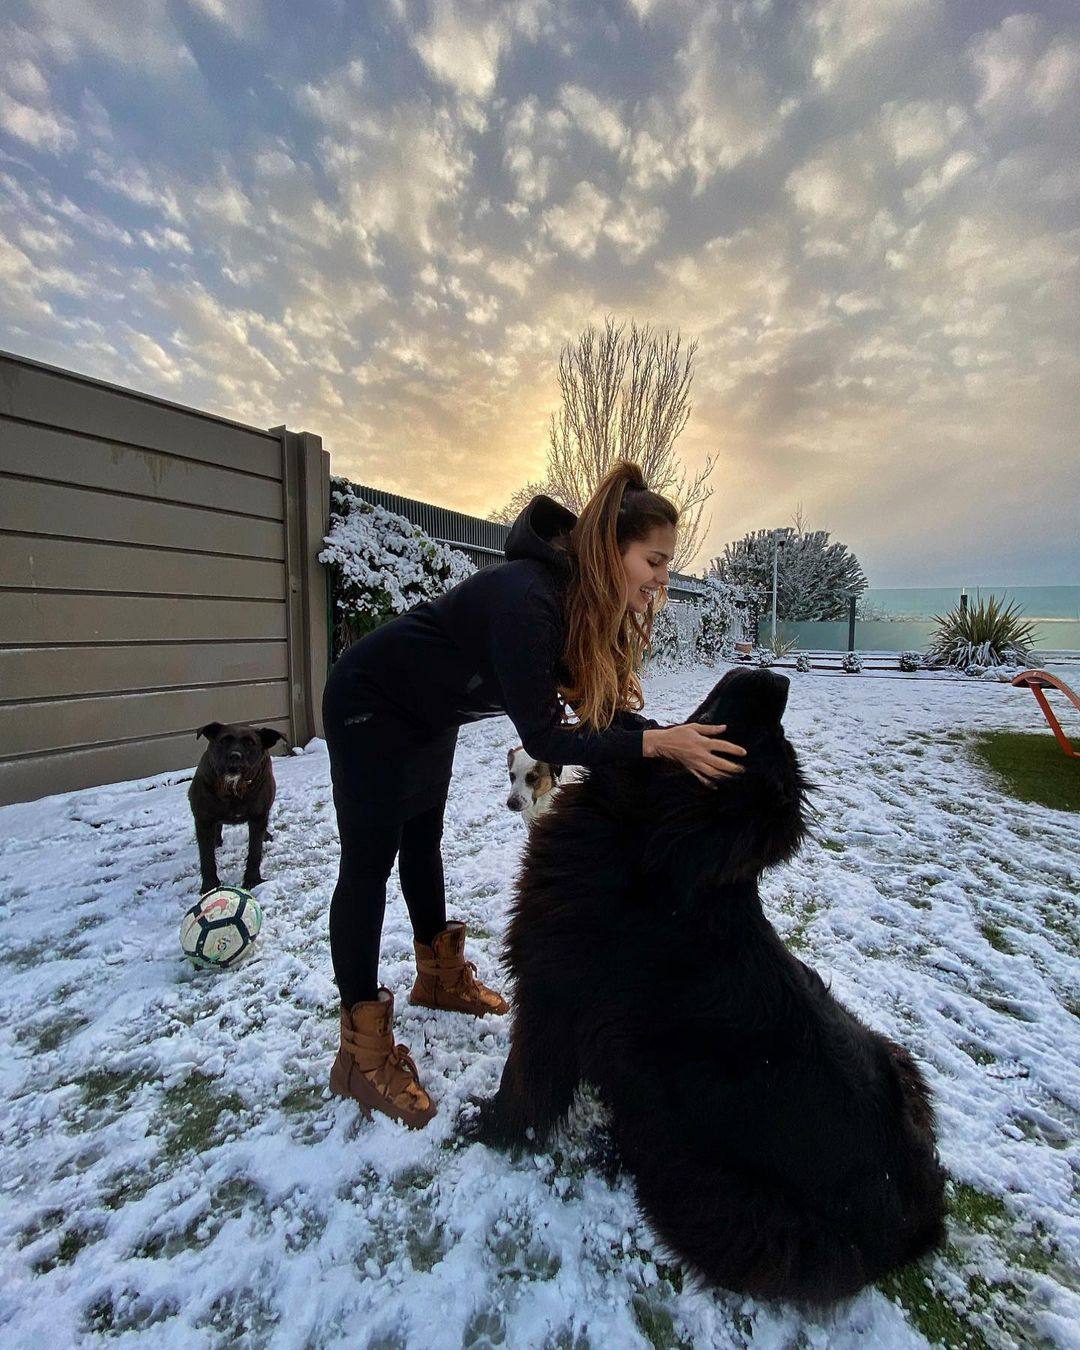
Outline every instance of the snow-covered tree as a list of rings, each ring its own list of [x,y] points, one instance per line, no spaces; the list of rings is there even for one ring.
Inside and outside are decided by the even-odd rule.
[[[847,615],[849,596],[864,591],[869,584],[857,559],[842,543],[829,543],[829,531],[799,532],[796,528],[788,527],[776,531],[758,530],[724,546],[724,553],[712,560],[709,573],[744,588],[753,597],[760,617],[770,612],[775,541],[774,535],[783,540],[777,563],[777,619],[790,621],[843,619]]]
[[[363,500],[347,480],[335,477],[331,481],[331,528],[318,559],[331,568],[334,616],[334,656],[388,619],[423,600],[438,596],[477,570],[466,554],[439,544],[404,517]]]

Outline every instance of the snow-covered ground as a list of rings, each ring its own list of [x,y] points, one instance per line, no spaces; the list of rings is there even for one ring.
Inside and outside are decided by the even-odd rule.
[[[1001,727],[1049,732],[1030,693],[987,682],[793,675],[785,727],[819,789],[815,835],[794,863],[765,875],[763,890],[775,925],[860,1017],[914,1049],[936,1090],[943,1159],[954,1180],[950,1249],[928,1266],[822,1320],[694,1289],[656,1247],[625,1182],[613,1189],[584,1161],[594,1107],[585,1102],[557,1150],[515,1163],[455,1137],[455,1116],[464,1097],[495,1091],[507,1046],[507,1018],[483,1021],[408,1007],[412,940],[394,875],[383,943],[382,977],[398,998],[397,1038],[409,1043],[440,1111],[426,1131],[410,1132],[381,1118],[366,1122],[325,1090],[338,1029],[326,930],[338,850],[324,746],[275,762],[279,789],[261,896],[267,919],[251,960],[231,973],[196,972],[179,956],[179,918],[197,896],[198,866],[184,773],[76,793],[0,810],[0,1077],[0,1341],[6,1347],[54,1347],[105,1340],[142,1346],[597,1347],[670,1346],[917,1346],[936,1333],[954,1344],[1080,1346],[1080,960],[1080,824],[1076,816],[1009,800],[963,743],[968,730]],[[481,976],[498,985],[498,941],[524,828],[504,807],[510,723],[500,718],[463,729],[444,835],[450,915],[468,921]],[[654,675],[645,682],[650,716],[681,720],[721,673],[699,669]],[[226,829],[221,879],[239,881],[246,834]]]

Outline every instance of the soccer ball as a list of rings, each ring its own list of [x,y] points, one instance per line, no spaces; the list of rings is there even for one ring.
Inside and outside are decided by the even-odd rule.
[[[202,968],[230,968],[239,963],[252,948],[261,928],[262,912],[257,900],[245,889],[225,886],[209,891],[185,914],[181,925],[180,938],[183,951],[195,966]]]

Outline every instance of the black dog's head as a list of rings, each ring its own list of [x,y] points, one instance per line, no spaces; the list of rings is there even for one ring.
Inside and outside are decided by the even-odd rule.
[[[277,742],[285,739],[280,731],[267,727],[255,727],[244,724],[224,724],[213,722],[198,729],[195,736],[205,736],[209,742],[204,758],[213,772],[220,777],[238,776],[249,780],[261,766],[271,747]]]
[[[805,795],[809,786],[801,771],[795,751],[785,736],[782,721],[789,690],[789,679],[767,669],[730,669],[686,721],[727,727],[720,738],[744,747],[743,773],[724,777],[708,788],[681,767],[668,769],[657,828],[646,852],[647,867],[666,866],[692,841],[694,858],[701,877],[717,883],[754,880],[766,868],[787,861],[797,853],[807,829],[804,817]]]

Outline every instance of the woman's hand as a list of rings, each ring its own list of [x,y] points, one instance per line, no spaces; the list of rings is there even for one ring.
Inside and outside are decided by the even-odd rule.
[[[672,759],[681,764],[703,783],[714,786],[719,778],[738,775],[746,770],[730,756],[744,757],[746,749],[730,741],[714,739],[726,729],[726,724],[721,725],[686,723],[659,729],[646,729],[643,734],[643,756],[648,757],[664,757]]]

